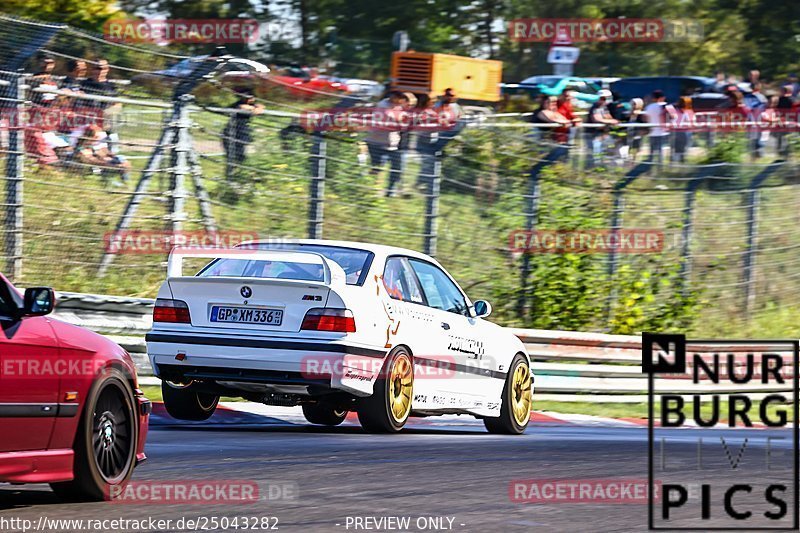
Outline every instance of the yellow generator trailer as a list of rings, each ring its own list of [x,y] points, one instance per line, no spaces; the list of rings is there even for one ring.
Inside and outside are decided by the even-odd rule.
[[[409,52],[393,52],[391,66],[391,89],[418,94],[426,93],[433,98],[443,93],[448,88],[453,88],[460,100],[480,102],[497,102],[501,100],[500,86],[502,73],[502,61],[486,60],[445,54]]]

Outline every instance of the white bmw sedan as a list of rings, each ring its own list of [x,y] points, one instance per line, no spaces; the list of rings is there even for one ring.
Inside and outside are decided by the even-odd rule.
[[[161,286],[155,306],[153,329],[147,334],[147,351],[156,376],[161,378],[165,407],[173,418],[204,421],[213,414],[220,396],[234,396],[271,405],[301,406],[308,422],[333,426],[342,422],[350,410],[356,412],[363,428],[375,432],[399,432],[409,417],[464,413],[482,419],[490,433],[522,434],[528,424],[532,402],[533,378],[524,345],[512,333],[484,319],[492,310],[486,301],[471,302],[451,276],[431,257],[407,249],[363,243],[317,240],[302,240],[290,242],[251,242],[229,250],[175,249],[170,256],[167,281]],[[198,257],[212,260],[196,273],[184,275],[184,259]]]

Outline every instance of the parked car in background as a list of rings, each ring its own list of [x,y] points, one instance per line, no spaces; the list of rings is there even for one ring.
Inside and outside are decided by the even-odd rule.
[[[266,88],[283,89],[292,95],[303,98],[311,98],[329,95],[335,96],[345,94],[348,90],[347,85],[332,77],[318,75],[315,69],[309,69],[294,65],[288,66],[273,66],[271,71],[268,75],[262,76],[262,87]]]
[[[659,76],[657,77],[640,77],[624,78],[609,84],[615,101],[627,104],[634,98],[641,98],[647,102],[655,90],[662,90],[668,103],[676,103],[681,96],[691,96],[694,110],[699,111],[718,109],[727,105],[727,98],[716,90],[714,79],[709,77],[689,76]]]
[[[50,483],[55,492],[65,499],[92,500],[108,499],[112,488],[126,484],[131,477],[134,467],[146,459],[144,449],[151,405],[138,388],[135,366],[129,354],[118,345],[98,334],[46,316],[54,309],[55,297],[52,289],[43,287],[27,288],[23,295],[0,273],[0,419],[0,482],[21,483]]]
[[[385,92],[385,84],[372,80],[352,78],[330,78],[342,82],[346,87],[348,93],[357,96],[377,99]]]
[[[504,94],[526,94],[532,99],[541,95],[550,96],[557,96],[566,90],[571,90],[578,108],[588,108],[599,99],[598,93],[601,89],[601,85],[587,78],[558,76],[554,75],[542,75],[528,78],[517,84],[503,84],[503,90]]]

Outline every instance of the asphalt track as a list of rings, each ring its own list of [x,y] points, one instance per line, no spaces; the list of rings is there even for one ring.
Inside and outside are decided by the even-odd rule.
[[[199,505],[138,503],[61,503],[45,485],[0,486],[0,519],[29,519],[36,523],[40,517],[67,519],[159,518],[174,520],[203,517],[277,517],[278,531],[334,531],[399,530],[385,527],[354,528],[355,517],[410,517],[410,527],[401,531],[436,530],[417,526],[417,519],[444,517],[442,524],[454,531],[641,531],[647,529],[646,503],[513,503],[509,490],[513,480],[647,479],[647,430],[634,427],[603,427],[534,423],[523,436],[493,436],[472,420],[438,423],[434,418],[415,424],[396,435],[368,435],[348,420],[343,427],[328,429],[263,417],[236,419],[224,424],[179,425],[157,415],[153,421],[147,447],[148,461],[136,470],[134,481],[248,480],[257,482],[265,494],[270,486],[293,486],[298,492],[286,499],[243,504],[216,503]],[[685,474],[692,470],[697,451],[697,437],[705,438],[709,452],[704,461],[730,483],[762,481],[766,436],[783,438],[772,443],[774,460],[790,464],[792,433],[784,430],[660,430],[656,435],[668,438],[669,461]],[[745,436],[751,440],[736,469],[720,464],[719,436],[726,438],[735,457]],[[713,501],[711,519],[702,523],[703,528],[724,525],[721,502]],[[687,515],[682,525],[698,525]],[[780,473],[785,477],[792,472],[784,468]]]

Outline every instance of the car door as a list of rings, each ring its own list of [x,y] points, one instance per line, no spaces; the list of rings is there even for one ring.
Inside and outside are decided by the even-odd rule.
[[[59,380],[58,371],[58,348],[56,338],[47,318],[40,316],[25,317],[19,318],[19,311],[23,305],[22,300],[6,280],[0,275],[0,426],[2,433],[0,440],[0,452],[14,451],[41,450],[48,447],[58,409]]]
[[[448,339],[441,327],[441,322],[436,315],[436,310],[427,306],[417,277],[404,256],[392,256],[387,259],[382,277],[384,287],[388,296],[387,307],[391,317],[391,321],[387,335],[387,345],[405,344],[410,348],[414,358],[414,383],[412,408],[419,410],[441,408],[445,403],[445,397],[439,393],[445,389],[453,373],[447,366],[450,360],[448,353]]]
[[[456,371],[444,385],[451,397],[452,407],[467,408],[476,406],[484,400],[485,394],[480,382],[485,379],[482,373],[484,353],[484,342],[476,320],[470,317],[468,299],[446,272],[433,263],[415,258],[409,258],[409,263],[419,281],[427,304],[435,314],[438,329],[444,340],[444,353],[453,361]]]

